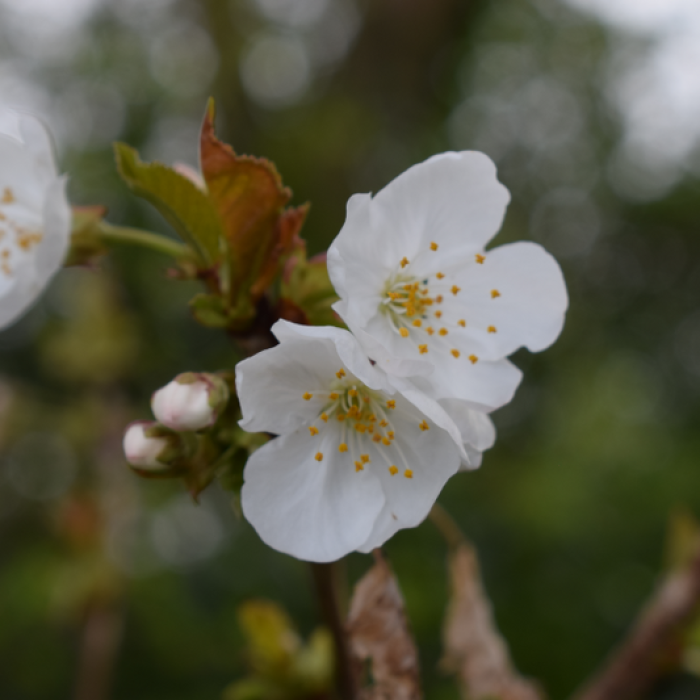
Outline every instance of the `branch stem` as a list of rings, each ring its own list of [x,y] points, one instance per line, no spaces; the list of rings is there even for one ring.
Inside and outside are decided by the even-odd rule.
[[[318,596],[321,612],[326,624],[329,628],[334,639],[336,663],[335,675],[337,696],[342,700],[356,700],[358,693],[358,684],[352,661],[345,627],[338,600],[338,562],[322,564],[318,563],[311,563],[311,569]]]
[[[194,256],[191,249],[187,246],[164,236],[140,229],[129,227],[115,226],[104,221],[99,224],[99,236],[105,242],[140,246],[175,258],[185,258]]]

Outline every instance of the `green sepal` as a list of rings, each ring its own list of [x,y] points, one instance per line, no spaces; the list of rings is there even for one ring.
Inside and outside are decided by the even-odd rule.
[[[129,188],[137,195],[152,203],[178,234],[198,255],[205,266],[210,267],[221,260],[225,241],[219,217],[207,194],[191,181],[170,167],[158,162],[146,163],[140,160],[136,150],[123,143],[116,143],[114,147],[118,172]]]

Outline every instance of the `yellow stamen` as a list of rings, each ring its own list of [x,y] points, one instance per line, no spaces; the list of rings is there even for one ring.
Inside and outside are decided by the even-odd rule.
[[[485,256],[480,254],[476,254],[475,257],[476,262],[479,264],[483,264],[484,260],[485,260]]]
[[[460,319],[459,321],[458,319],[458,325],[462,327],[466,327],[466,322],[464,319]]]
[[[487,328],[487,332],[490,333],[496,333],[497,331],[496,327],[492,325]]]
[[[460,356],[460,351],[456,349],[452,349],[451,352],[451,353],[455,358],[459,358]]]
[[[328,421],[328,416],[326,413],[322,413],[320,416],[321,420],[322,420],[327,423]]]
[[[401,298],[401,294],[397,292],[388,292],[389,299],[396,300]]]
[[[441,272],[437,272],[436,275],[437,279],[442,279],[446,276]]]
[[[303,395],[303,399],[308,401],[309,400],[313,397],[313,394],[309,393],[310,392],[305,392]]]
[[[407,338],[409,335],[409,331],[407,328],[403,327],[399,329],[399,331],[400,335],[404,338]]]
[[[413,326],[416,327],[421,327],[422,323],[423,322],[419,319],[415,319],[412,323]]]
[[[338,448],[339,450],[339,452],[343,453],[348,451],[348,447],[347,444],[343,443],[340,443]]]
[[[422,344],[418,346],[418,347],[420,354],[426,354],[428,351],[428,345],[426,344]]]
[[[376,417],[374,414],[370,414],[367,419],[368,421],[372,422],[376,422],[377,418]]]
[[[336,375],[338,379],[341,379],[346,376],[346,373],[342,367],[337,373],[336,371]]]
[[[393,440],[395,435],[394,431],[388,431],[387,434],[388,437]]]
[[[2,200],[2,204],[10,204],[15,202],[15,197],[13,191],[9,187],[5,187],[3,191]]]
[[[367,427],[365,425],[361,423],[357,423],[355,426],[355,430],[359,433],[362,433],[366,432]]]
[[[346,415],[341,413],[338,413],[336,416],[337,421],[340,422],[344,421],[346,419]]]
[[[400,261],[400,264],[402,268],[406,267],[409,263],[409,261],[406,257],[402,257],[404,258]]]
[[[434,329],[431,327],[426,327],[426,329],[425,329],[428,334],[432,336],[434,333]]]
[[[357,390],[353,388],[348,391],[349,396],[354,397],[356,397],[358,394]]]
[[[438,295],[436,298],[436,302],[438,303],[442,303],[443,301],[443,297],[442,295]]]
[[[422,431],[426,431],[429,430],[430,426],[428,424],[424,419],[421,424],[419,426]]]
[[[356,472],[359,472],[364,470],[364,467],[361,462],[355,461],[354,465],[355,463]]]
[[[310,435],[313,436],[318,435],[319,431],[317,427],[313,426],[310,426],[309,429]]]
[[[438,249],[438,244],[434,242],[431,242],[430,247],[432,251],[437,251]]]
[[[323,455],[321,452],[317,452],[315,456],[316,461],[321,462],[323,459]]]
[[[404,472],[404,476],[409,479],[413,478],[413,471],[409,469],[406,469]]]
[[[448,330],[445,328],[441,328],[439,331],[439,335],[444,336],[448,334]]]
[[[491,292],[491,297],[495,299],[496,298],[501,296],[500,292],[498,290],[494,289]]]
[[[472,355],[469,356],[469,360],[474,364],[478,361],[478,357],[477,356],[472,354]]]
[[[461,290],[457,285],[453,285],[451,288],[451,292],[455,295],[457,295],[460,290],[461,292]]]
[[[442,317],[443,313],[439,310],[438,309],[435,313],[436,318],[440,319]]]
[[[395,404],[396,404],[395,400],[387,400],[386,404],[389,409],[395,409]]]
[[[393,465],[389,467],[389,471],[392,476],[397,474],[399,470],[398,469],[395,465]]]
[[[378,443],[382,441],[382,437],[378,434],[374,434],[372,438],[372,440],[376,443]]]
[[[332,391],[329,395],[329,399],[332,400],[336,400],[339,396],[337,393],[333,392]]]
[[[390,446],[391,445],[391,441],[389,438],[385,437],[381,439],[382,443],[386,446]]]
[[[362,463],[367,464],[365,463],[370,463],[370,459],[369,455],[365,454],[364,454],[360,456]]]

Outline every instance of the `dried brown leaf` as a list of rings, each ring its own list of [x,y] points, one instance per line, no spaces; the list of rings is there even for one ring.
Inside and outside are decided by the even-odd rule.
[[[542,700],[543,695],[534,684],[520,677],[511,662],[506,645],[495,627],[490,604],[482,587],[476,555],[471,547],[461,543],[452,553],[450,559],[451,598],[443,631],[443,639],[445,650],[444,667],[460,676],[463,700]]]
[[[378,557],[376,563],[356,586],[350,609],[347,628],[351,652],[358,661],[370,660],[374,685],[362,692],[362,700],[419,700],[422,696],[419,685],[419,670],[417,650],[408,626],[402,597],[396,580],[384,558]]]

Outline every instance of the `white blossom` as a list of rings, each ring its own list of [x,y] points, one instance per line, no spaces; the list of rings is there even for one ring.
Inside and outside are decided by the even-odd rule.
[[[169,447],[169,441],[163,437],[153,437],[146,435],[149,429],[157,426],[157,422],[138,421],[129,425],[125,433],[123,441],[123,449],[127,460],[133,467],[149,470],[165,468],[165,464],[158,459],[163,456]]]
[[[475,406],[494,409],[509,401],[519,381],[519,371],[504,358],[522,345],[536,352],[549,346],[560,333],[568,300],[559,264],[539,245],[529,242],[512,243],[486,252],[485,246],[500,227],[509,198],[507,189],[497,181],[494,164],[480,152],[443,153],[409,169],[373,197],[366,194],[353,196],[348,202],[346,222],[328,252],[328,269],[341,300],[334,307],[372,358],[393,375],[420,377],[418,384],[438,398],[458,398]]]
[[[279,435],[252,454],[245,468],[242,495],[243,512],[264,541],[274,548],[309,561],[332,561],[354,550],[368,551],[382,544],[399,529],[417,525],[425,518],[448,478],[463,465],[478,466],[480,451],[493,443],[493,430],[488,417],[481,414],[475,419],[461,401],[454,421],[443,407],[402,378],[389,376],[378,366],[373,366],[352,334],[338,328],[299,326],[280,320],[272,329],[281,344],[243,361],[236,368],[237,389],[243,416],[240,424],[245,430]]]
[[[222,379],[210,374],[189,372],[179,375],[171,382],[154,393],[151,404],[154,415],[160,423],[175,431],[196,431],[213,425],[228,401],[228,390]]]
[[[31,306],[63,263],[69,244],[71,225],[71,211],[65,194],[66,178],[58,175],[49,135],[42,123],[29,115],[12,113],[18,127],[16,134],[0,126],[0,328],[7,326]],[[10,111],[3,111],[0,124],[4,125],[9,121]]]

